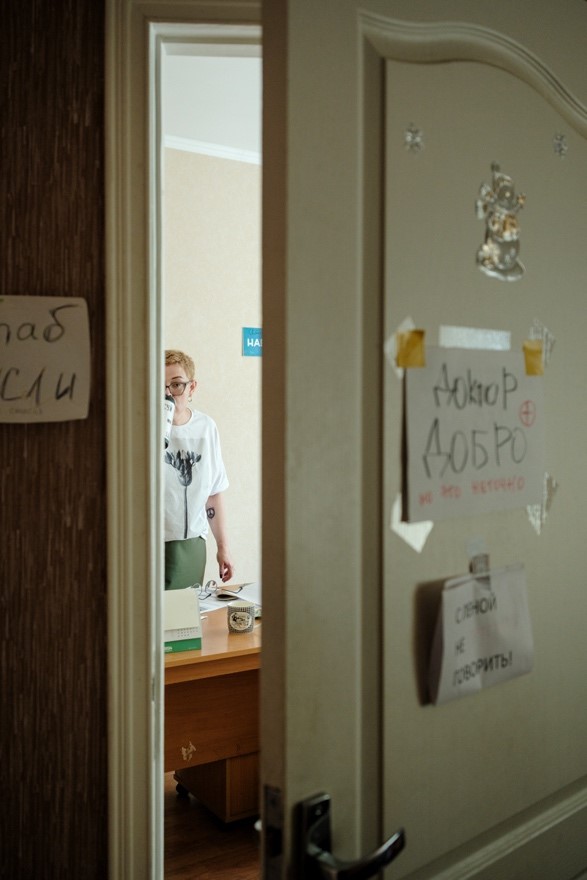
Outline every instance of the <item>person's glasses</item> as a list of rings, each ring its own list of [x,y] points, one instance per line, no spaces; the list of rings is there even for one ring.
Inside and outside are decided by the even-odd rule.
[[[212,596],[222,601],[228,601],[241,591],[246,584],[242,584],[226,587],[217,584],[216,580],[209,580],[205,585],[195,584],[193,586],[198,592],[198,599],[206,599]]]
[[[165,386],[165,390],[169,389],[172,396],[181,396],[184,392],[185,388],[191,383],[189,382],[174,381]]]

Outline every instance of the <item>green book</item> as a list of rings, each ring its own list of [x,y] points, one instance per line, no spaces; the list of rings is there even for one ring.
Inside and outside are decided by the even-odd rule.
[[[191,638],[179,640],[165,641],[164,644],[164,653],[175,653],[190,650],[201,650],[202,642],[201,636],[196,638]]]

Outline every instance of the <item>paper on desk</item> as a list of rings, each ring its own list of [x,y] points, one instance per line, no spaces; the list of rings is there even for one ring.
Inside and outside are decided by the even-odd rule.
[[[222,586],[219,587],[218,593],[200,601],[200,608],[202,612],[210,612],[227,606],[230,601],[236,599],[248,601],[255,605],[260,609],[262,604],[261,583],[259,582],[248,583],[243,584],[241,590],[235,591],[235,587],[241,586],[237,584]]]

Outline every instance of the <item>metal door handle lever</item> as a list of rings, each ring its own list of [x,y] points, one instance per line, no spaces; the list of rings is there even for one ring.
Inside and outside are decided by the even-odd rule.
[[[367,880],[375,875],[384,867],[391,863],[404,847],[405,843],[405,836],[403,830],[399,830],[387,841],[376,850],[368,855],[356,861],[341,861],[335,858],[330,852],[326,852],[313,845],[309,847],[308,855],[314,862],[318,871],[318,876],[323,880]]]
[[[295,813],[296,869],[293,876],[297,880],[368,880],[392,862],[405,846],[405,833],[401,828],[378,848],[366,856],[355,861],[340,861],[331,852],[330,813],[330,797],[326,794],[320,794],[298,803]]]

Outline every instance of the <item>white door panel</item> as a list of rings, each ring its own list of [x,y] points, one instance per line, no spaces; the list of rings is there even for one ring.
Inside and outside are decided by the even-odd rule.
[[[333,852],[354,859],[404,825],[408,846],[385,876],[443,880],[568,880],[587,864],[584,840],[579,835],[584,806],[586,713],[577,694],[584,657],[580,623],[586,611],[580,584],[583,561],[579,520],[585,481],[575,472],[587,416],[582,399],[570,408],[584,375],[579,345],[583,335],[581,242],[585,239],[585,144],[577,131],[587,132],[586,108],[564,91],[587,85],[577,54],[584,8],[570,0],[555,14],[547,2],[438,3],[401,0],[286,0],[266,4],[264,21],[265,111],[264,184],[265,407],[264,584],[266,589],[263,782],[283,808],[284,852],[265,861],[266,878],[281,877],[290,857],[291,809],[296,802],[323,789],[333,796]],[[401,386],[384,353],[384,342],[408,314],[433,337],[441,323],[507,329],[518,346],[536,317],[558,339],[546,379],[548,465],[561,490],[541,537],[535,534],[524,510],[436,524],[421,554],[388,529],[392,503],[400,488]],[[427,647],[418,614],[427,583],[466,571],[468,537],[484,537],[494,564],[520,560],[527,566],[537,663],[531,676],[437,709],[421,704],[421,656]],[[504,285],[479,273],[474,260],[485,229],[474,213],[478,189],[489,177],[495,160],[528,196],[521,217],[521,258],[528,270],[522,281]],[[404,150],[404,130],[412,123],[423,131],[426,148],[415,155]],[[554,857],[546,829],[556,825],[567,848]],[[552,138],[565,132],[570,152],[563,161],[554,154]],[[559,429],[572,418],[573,432]]]
[[[547,469],[560,486],[542,533],[538,537],[525,509],[437,522],[420,554],[387,528],[385,544],[385,821],[389,831],[401,822],[407,828],[408,849],[388,876],[436,876],[430,863],[546,799],[587,773],[587,709],[576,697],[582,690],[585,649],[580,620],[587,615],[587,595],[582,586],[586,564],[583,529],[587,476],[581,466],[587,430],[587,398],[580,390],[587,378],[583,342],[587,333],[587,312],[583,300],[587,219],[587,145],[532,88],[503,70],[468,62],[422,65],[387,63],[386,131],[385,280],[386,336],[390,336],[407,316],[427,332],[427,344],[436,345],[440,324],[511,331],[512,348],[520,350],[537,318],[557,339],[545,376]],[[536,652],[533,674],[436,709],[423,702],[426,643],[421,616],[433,611],[425,585],[468,571],[467,543],[477,536],[485,541],[494,567],[521,561],[526,567]],[[485,224],[475,216],[475,201],[481,184],[491,181],[491,163],[496,161],[528,198],[520,213],[520,257],[527,270],[520,280],[509,283],[485,276],[476,265],[476,252],[484,238]],[[400,487],[401,383],[389,363],[385,367],[386,515]],[[404,132],[412,124],[422,132],[423,149],[414,153],[405,148]],[[542,854],[526,877],[552,877],[560,851],[549,869]],[[553,138],[563,132],[569,150],[563,159],[555,153]]]

